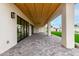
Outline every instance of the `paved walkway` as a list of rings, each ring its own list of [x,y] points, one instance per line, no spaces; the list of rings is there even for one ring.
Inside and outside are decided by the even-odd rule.
[[[67,56],[72,55],[70,56],[77,55],[75,56],[79,55],[79,48],[69,49],[62,47],[60,43],[61,43],[61,38],[58,38],[54,36],[52,38],[51,36],[49,37],[43,34],[44,33],[38,33],[40,34],[35,34],[30,37],[25,38],[25,39],[20,42],[14,47],[5,52],[6,53],[1,54],[1,56],[61,56],[62,55],[66,56],[69,55]]]

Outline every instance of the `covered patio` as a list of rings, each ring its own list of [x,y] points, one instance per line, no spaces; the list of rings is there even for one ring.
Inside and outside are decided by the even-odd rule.
[[[4,53],[0,55],[2,56],[6,56],[4,55],[9,56],[58,56],[62,55],[66,56],[69,55],[67,56],[72,55],[70,56],[77,55],[75,56],[79,55],[79,48],[68,49],[64,47],[61,46],[61,40],[63,40],[59,37],[53,36],[55,35],[51,36],[48,36],[43,33],[37,33],[33,35],[29,37],[28,37],[21,41],[15,46]]]
[[[75,49],[74,33],[74,4],[68,4],[56,3],[52,3],[48,4],[50,3],[42,4],[44,3],[38,4],[39,3],[33,4],[35,3],[30,4],[29,2],[29,4],[25,3],[17,3],[11,4],[7,3],[9,4],[0,4],[0,15],[2,20],[0,20],[0,28],[1,26],[0,33],[0,54],[3,55],[78,55],[78,51],[79,51],[76,47]],[[51,20],[53,20],[58,16],[61,15],[62,17],[62,38],[58,38],[58,37],[51,36],[51,32],[50,30],[51,26],[50,24]],[[17,37],[20,37],[20,41],[22,39],[25,39],[18,43],[19,38]],[[19,16],[20,18],[16,17]],[[33,25],[33,30],[32,28]],[[45,27],[46,26],[48,27]],[[42,32],[44,33],[41,33]],[[13,47],[14,46],[16,47]],[[11,50],[8,50],[9,49]],[[5,52],[6,51],[8,52]],[[1,54],[2,53],[4,54]]]

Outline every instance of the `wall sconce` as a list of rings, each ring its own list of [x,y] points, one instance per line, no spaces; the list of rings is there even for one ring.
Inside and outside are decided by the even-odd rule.
[[[15,12],[11,12],[11,18],[14,19],[15,17]]]

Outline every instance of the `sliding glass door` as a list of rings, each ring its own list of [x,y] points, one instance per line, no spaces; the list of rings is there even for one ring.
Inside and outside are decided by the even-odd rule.
[[[19,42],[20,41],[29,35],[29,23],[25,21],[25,20],[18,16],[17,17],[17,41]]]

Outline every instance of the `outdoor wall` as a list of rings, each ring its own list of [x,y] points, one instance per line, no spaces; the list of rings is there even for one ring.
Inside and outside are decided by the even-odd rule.
[[[39,33],[39,28],[35,27],[34,28],[34,33]]]
[[[47,34],[46,32],[47,30],[47,26],[45,24],[45,26],[37,28],[35,26],[34,31],[34,33],[40,33],[41,32]]]
[[[40,27],[39,30],[39,32],[44,32],[45,34],[45,30],[46,32],[45,25],[44,27]]]
[[[19,16],[27,21],[32,24],[24,14],[13,4],[0,4],[0,54],[12,47],[16,45],[17,43],[17,15],[19,15]],[[11,12],[15,12],[15,16],[16,14],[15,19],[12,19],[11,16]]]

